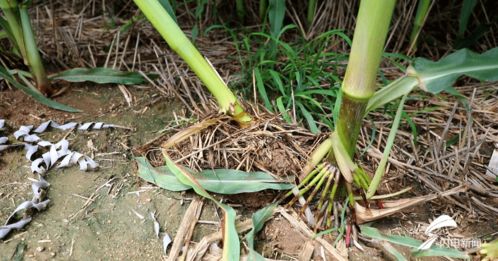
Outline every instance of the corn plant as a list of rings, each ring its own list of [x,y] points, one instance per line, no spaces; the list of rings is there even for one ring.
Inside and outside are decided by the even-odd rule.
[[[206,58],[201,55],[201,54],[193,44],[187,37],[161,4],[158,0],[133,0],[136,4],[168,44],[180,57],[184,59],[189,66],[196,74],[216,99],[221,111],[230,115],[238,122],[243,125],[247,124],[251,121],[251,117],[244,109],[233,92],[229,89],[224,81]]]
[[[29,68],[30,72],[26,72],[19,69],[8,69],[5,64],[0,65],[0,78],[32,97],[39,102],[49,107],[60,110],[71,112],[78,112],[78,110],[63,104],[53,101],[46,97],[51,95],[54,92],[51,86],[51,82],[55,80],[62,80],[72,82],[83,82],[88,81],[103,84],[109,83],[128,84],[138,84],[144,82],[144,78],[138,72],[122,72],[107,68],[75,68],[48,75],[46,72],[36,42],[35,34],[32,29],[28,8],[31,1],[5,0],[0,0],[0,8],[3,14],[0,18],[0,34],[9,39],[12,47],[12,52],[23,60],[24,64]],[[35,86],[26,78],[34,78]],[[3,52],[9,51],[3,48]]]
[[[318,208],[330,227],[330,214],[337,198],[341,195],[341,202],[346,202],[354,210],[356,223],[365,223],[395,213],[404,208],[436,198],[432,195],[409,200],[392,202],[385,209],[367,210],[356,201],[374,197],[384,174],[387,162],[401,119],[404,104],[409,93],[417,87],[421,90],[434,94],[442,92],[456,93],[452,86],[459,77],[464,75],[483,81],[498,81],[498,47],[479,55],[467,50],[459,50],[436,62],[420,58],[415,59],[404,76],[377,91],[377,76],[392,15],[397,0],[374,1],[370,0],[361,0],[349,60],[334,111],[335,128],[330,135],[312,154],[300,178],[300,184],[285,196],[295,195],[289,204],[293,203],[305,194],[309,193],[304,205],[309,204],[318,195]],[[203,82],[216,99],[222,111],[227,113],[240,122],[246,124],[252,121],[239,102],[206,59],[197,50],[167,13],[156,0],[133,0],[174,51],[180,55]],[[356,146],[363,118],[371,111],[400,98],[400,100],[380,163],[373,177],[367,174],[354,160]],[[166,148],[174,145],[168,141],[163,146],[163,152],[169,170],[183,184],[194,189],[196,193],[210,199],[214,200],[197,180],[185,169],[175,164],[168,155]],[[237,258],[239,253],[238,238],[233,232],[233,211],[226,206],[219,205],[225,212],[224,230],[226,234],[223,254],[225,258]],[[260,68],[254,68],[256,82],[263,82]],[[270,0],[269,12],[276,9],[277,0]],[[345,227],[346,205],[341,214],[343,227]],[[264,96],[264,103],[271,108],[270,96]],[[276,31],[270,30],[270,38],[279,39],[273,35]],[[346,229],[340,228],[340,234],[348,233]],[[258,87],[261,94],[265,88]],[[355,195],[359,190],[362,195]]]
[[[336,128],[327,140],[322,143],[313,153],[301,177],[302,181],[299,187],[300,191],[298,195],[302,195],[314,187],[313,194],[324,184],[328,184],[321,196],[319,205],[328,198],[330,203],[336,196],[338,186],[343,187],[348,196],[349,202],[356,210],[356,221],[363,223],[395,212],[403,207],[402,205],[389,209],[382,209],[377,212],[365,211],[355,200],[353,184],[363,191],[366,199],[371,199],[375,194],[385,172],[387,162],[401,118],[404,103],[408,94],[417,87],[424,91],[434,94],[444,91],[455,94],[455,90],[452,86],[460,76],[464,75],[483,81],[498,81],[498,47],[481,54],[476,54],[467,50],[460,50],[436,62],[420,58],[415,59],[405,75],[381,89],[376,91],[376,78],[393,9],[395,4],[395,0],[378,1],[362,0],[360,6],[349,61],[341,89],[341,95],[338,101],[339,111]],[[362,120],[367,113],[388,103],[401,98],[380,164],[372,178],[363,171],[353,160],[358,136]],[[335,173],[330,166],[337,166],[342,175],[334,177]],[[329,204],[325,214],[330,213],[333,204]],[[412,204],[424,202],[418,199]],[[333,181],[333,185],[328,185]]]

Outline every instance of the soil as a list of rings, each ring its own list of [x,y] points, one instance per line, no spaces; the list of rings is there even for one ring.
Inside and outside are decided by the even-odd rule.
[[[157,98],[149,91],[131,92],[142,100],[136,106],[128,108],[116,87],[106,87],[100,86],[79,88],[66,93],[56,101],[84,110],[81,114],[69,114],[52,110],[34,102],[20,91],[7,91],[0,93],[0,103],[2,107],[0,118],[4,118],[12,129],[17,129],[21,125],[34,125],[49,119],[59,122],[78,121],[101,121],[131,127],[135,131],[112,130],[85,132],[79,132],[69,137],[72,148],[81,152],[91,154],[90,148],[86,145],[90,139],[96,148],[95,156],[101,167],[99,171],[84,173],[74,166],[68,169],[52,170],[48,173],[47,181],[51,184],[48,195],[51,200],[50,206],[46,211],[36,214],[32,223],[27,226],[23,232],[14,232],[4,243],[0,244],[0,260],[8,260],[19,250],[19,246],[26,245],[24,255],[29,260],[45,260],[53,258],[61,260],[96,260],[100,259],[117,260],[156,260],[162,257],[162,243],[154,234],[150,212],[155,212],[163,230],[173,237],[188,203],[188,199],[183,195],[154,188],[143,182],[136,176],[130,148],[154,137],[172,117],[172,111],[178,110],[177,102]],[[5,220],[16,205],[31,197],[29,162],[24,158],[23,151],[8,151],[1,154],[0,177],[0,220]],[[61,135],[60,131],[52,131],[43,135],[48,141]],[[214,213],[212,207],[206,207],[204,213]],[[205,215],[204,219],[214,219],[213,215]],[[152,100],[158,100],[149,106],[144,105]],[[92,203],[83,207],[89,199]],[[143,111],[135,111],[138,107]]]
[[[82,113],[72,114],[51,110],[35,102],[19,91],[0,91],[0,117],[6,120],[11,130],[15,130],[21,125],[36,125],[49,119],[60,123],[72,121],[82,122],[99,121],[121,125],[132,130],[119,129],[72,133],[67,137],[71,142],[71,148],[95,157],[101,166],[98,171],[85,173],[75,167],[51,170],[46,179],[51,185],[48,193],[51,203],[47,210],[36,214],[32,222],[21,231],[14,231],[0,246],[0,260],[9,260],[18,255],[28,260],[157,260],[164,259],[161,240],[156,237],[150,213],[155,213],[163,232],[167,232],[173,239],[191,198],[196,196],[190,193],[174,193],[150,185],[138,178],[133,160],[133,149],[156,137],[174,119],[174,115],[182,115],[184,110],[178,101],[157,96],[153,90],[128,88],[135,100],[130,107],[117,88],[112,86],[90,86],[78,85],[55,100],[82,110]],[[0,153],[0,220],[4,221],[17,205],[31,197],[29,162],[24,157],[23,151],[14,150]],[[257,249],[267,257],[284,260],[297,260],[307,239],[281,217],[276,217],[268,222],[257,238]],[[426,204],[408,212],[384,219],[375,226],[385,233],[408,235],[424,240],[421,226],[434,217],[433,204]],[[240,220],[248,219],[255,210],[271,202],[276,195],[272,191],[253,194],[246,194],[227,197],[226,202],[233,205],[240,216]],[[200,221],[196,227],[192,240],[197,242],[206,235],[218,231],[220,219],[216,207],[205,202]],[[457,231],[451,231],[462,237],[478,237],[498,230],[498,225],[491,220],[483,223],[477,219],[457,220],[460,226]],[[374,245],[367,245],[364,252],[352,247],[349,254],[351,260],[382,260],[388,257]],[[45,139],[55,141],[68,133],[53,130],[42,135]],[[320,257],[320,248],[316,247],[315,252]],[[410,250],[399,248],[407,254]],[[453,213],[459,217],[463,213]],[[323,260],[318,256],[313,260]]]

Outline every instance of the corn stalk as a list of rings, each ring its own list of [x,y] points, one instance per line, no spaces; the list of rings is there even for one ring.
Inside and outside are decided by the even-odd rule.
[[[216,99],[221,111],[230,115],[238,122],[242,125],[246,125],[250,123],[252,119],[250,115],[246,112],[239,101],[207,59],[201,55],[197,49],[187,37],[167,12],[157,0],[133,0],[136,4],[159,33],[168,44],[172,50],[176,52],[189,66],[196,74]]]

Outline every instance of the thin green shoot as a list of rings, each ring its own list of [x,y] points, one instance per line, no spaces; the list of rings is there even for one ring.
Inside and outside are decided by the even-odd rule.
[[[401,119],[404,104],[407,96],[406,95],[402,97],[399,105],[389,134],[386,143],[382,157],[378,167],[377,168],[374,176],[371,182],[366,195],[367,199],[369,199],[373,197],[385,173],[385,170],[390,153],[398,130]]]

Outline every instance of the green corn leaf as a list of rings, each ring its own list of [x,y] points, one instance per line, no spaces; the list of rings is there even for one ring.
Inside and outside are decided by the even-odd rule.
[[[401,261],[408,261],[396,248],[392,246],[389,242],[383,241],[382,244],[385,250],[386,250],[396,258],[396,260]]]
[[[409,72],[421,82],[421,88],[434,94],[440,93],[441,91],[445,91],[452,87],[456,80],[463,75],[483,81],[498,81],[498,47],[481,54],[475,53],[467,49],[461,49],[443,58],[436,62],[421,58],[416,59],[413,66],[415,72]]]
[[[423,242],[410,237],[394,235],[385,235],[381,234],[379,230],[370,226],[362,225],[360,227],[362,235],[375,239],[380,240],[384,240],[389,242],[395,244],[408,247],[413,249],[417,249]],[[469,259],[469,257],[466,253],[459,251],[455,249],[446,248],[442,247],[433,246],[427,250],[413,252],[414,256],[420,257],[425,256],[439,256],[459,258],[465,259]]]
[[[211,200],[224,211],[223,224],[223,249],[222,260],[239,260],[240,256],[240,243],[235,224],[236,213],[235,213],[234,209],[227,205],[220,203],[207,192],[194,177],[183,168],[177,165],[164,153],[167,167],[177,178],[181,182],[185,185],[192,187],[197,194]]]
[[[6,36],[4,37],[8,37],[11,42],[15,47],[16,45],[15,39],[13,35],[10,27],[8,23],[4,18],[0,16],[0,29],[3,29],[2,33]]]
[[[163,166],[155,168],[149,163],[145,157],[135,157],[138,167],[138,175],[143,179],[160,187],[168,190],[177,192],[181,191],[185,191],[191,189],[191,187],[180,182],[169,170],[167,166]]]
[[[50,76],[50,79],[55,80],[63,80],[71,82],[83,82],[88,81],[97,83],[102,84],[112,83],[121,84],[139,84],[145,82],[144,77],[137,72],[127,72],[119,71],[109,68],[104,68],[100,67],[98,68],[75,68],[60,72],[54,75]]]
[[[5,68],[0,66],[0,77],[2,78],[11,84],[16,88],[22,91],[34,99],[42,104],[54,109],[69,112],[80,112],[80,110],[71,107],[57,102],[49,99],[44,96],[38,91],[24,85],[15,80],[9,73]]]
[[[248,245],[249,252],[248,259],[250,261],[256,261],[265,260],[263,256],[256,252],[254,248],[254,239],[256,234],[262,229],[265,222],[270,219],[273,214],[277,204],[272,204],[259,210],[252,215],[252,224],[253,228],[248,232],[246,236],[246,240]]]
[[[435,62],[422,58],[415,59],[413,66],[409,67],[407,75],[392,82],[385,87],[377,91],[369,101],[366,112],[374,110],[398,98],[411,92],[417,86],[424,90],[434,94],[437,94],[443,91],[456,95],[457,93],[453,86],[456,80],[463,75],[483,81],[498,81],[498,46],[481,54],[475,53],[466,49],[459,50]]]
[[[191,175],[195,176],[196,180],[205,190],[220,194],[234,194],[254,192],[270,189],[277,190],[288,190],[294,186],[290,183],[286,183],[277,181],[270,174],[263,172],[247,172],[230,169],[224,169],[204,170],[194,175],[193,171],[186,169]],[[172,191],[184,191],[192,188],[182,182],[169,170],[167,166],[163,166],[155,168],[143,157],[135,157],[138,167],[138,173],[141,178],[162,188]]]

